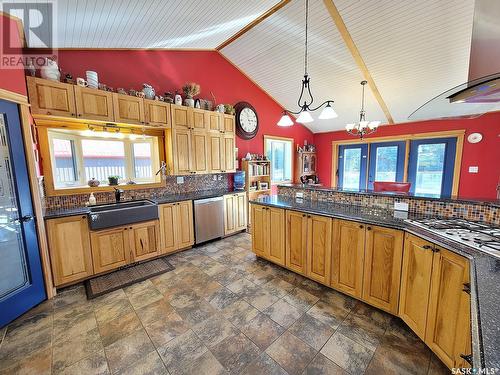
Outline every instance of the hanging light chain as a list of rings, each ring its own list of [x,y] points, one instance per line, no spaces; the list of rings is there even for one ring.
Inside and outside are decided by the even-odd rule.
[[[307,76],[308,74],[307,70],[308,66],[308,22],[309,4],[309,0],[306,0],[305,5],[306,9],[305,10],[305,55],[304,60],[305,60],[304,64],[305,68],[304,75]]]

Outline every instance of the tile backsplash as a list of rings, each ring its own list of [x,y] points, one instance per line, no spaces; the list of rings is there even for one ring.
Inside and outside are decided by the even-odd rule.
[[[202,190],[220,190],[229,188],[232,184],[232,174],[206,174],[202,175],[197,175],[181,176],[185,179],[183,184],[177,184],[177,176],[166,176],[166,186],[161,188],[138,189],[132,190],[125,190],[122,196],[124,200],[141,199],[154,199],[167,194],[179,194],[192,192]],[[88,200],[90,193],[80,194],[60,196],[44,196],[42,200],[45,209],[68,208],[79,206],[84,206]],[[114,192],[94,192],[98,204],[113,203],[115,200]]]
[[[278,194],[294,198],[297,191],[302,192],[304,199],[341,203],[367,207],[376,207],[386,209],[394,209],[394,202],[403,202],[408,204],[408,211],[412,214],[448,218],[461,218],[476,221],[482,221],[497,225],[500,225],[500,207],[485,203],[474,203],[456,202],[444,200],[429,199],[397,197],[363,194],[349,193],[335,191],[307,189],[303,189],[296,187],[278,186]]]

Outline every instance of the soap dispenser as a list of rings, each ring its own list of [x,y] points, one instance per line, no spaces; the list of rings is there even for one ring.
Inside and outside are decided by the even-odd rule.
[[[89,197],[89,205],[96,205],[96,199],[93,193],[94,192],[92,192]]]

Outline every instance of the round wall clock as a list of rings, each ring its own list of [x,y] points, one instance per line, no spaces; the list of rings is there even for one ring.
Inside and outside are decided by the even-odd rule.
[[[234,106],[235,110],[236,134],[241,138],[247,140],[251,139],[255,137],[258,131],[259,124],[258,117],[256,111],[253,106],[246,102],[239,102]]]

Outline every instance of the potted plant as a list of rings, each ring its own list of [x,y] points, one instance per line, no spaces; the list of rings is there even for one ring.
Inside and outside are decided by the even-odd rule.
[[[109,185],[111,186],[115,186],[118,185],[120,177],[121,176],[114,175],[116,176],[108,176]]]
[[[194,102],[195,104],[193,97],[199,94],[200,92],[200,85],[196,83],[192,82],[190,82],[183,85],[182,89],[185,95],[185,100],[184,102],[186,106],[190,107],[194,107]]]
[[[225,114],[233,115],[235,114],[235,110],[234,107],[230,104],[224,104],[224,110]]]

